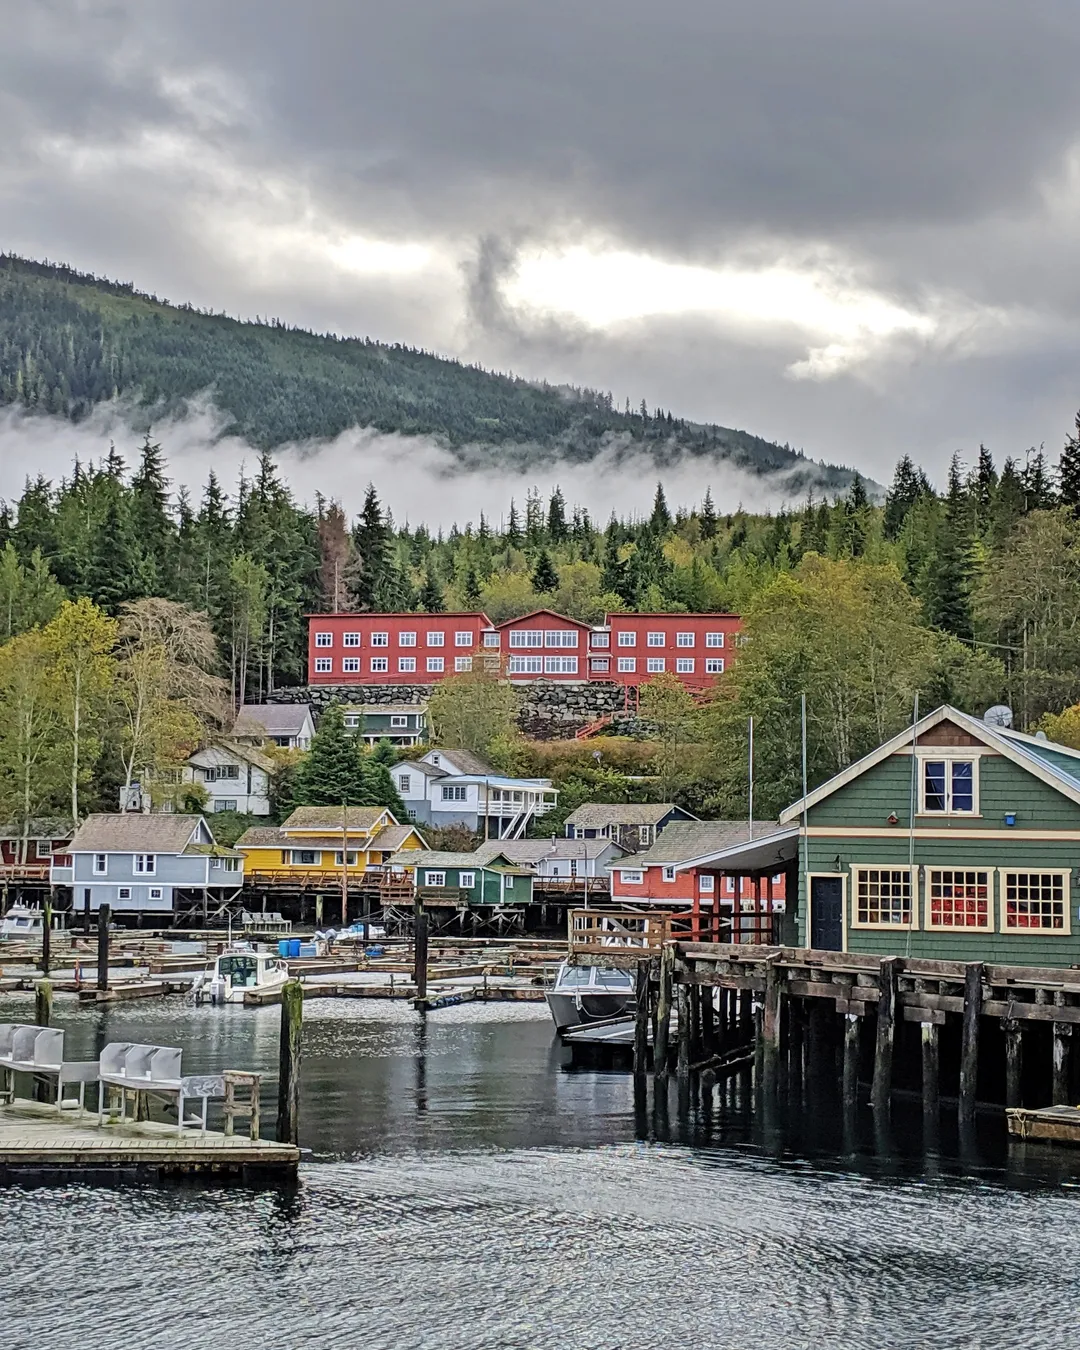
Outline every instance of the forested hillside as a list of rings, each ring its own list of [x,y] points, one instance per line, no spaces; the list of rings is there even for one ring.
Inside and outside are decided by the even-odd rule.
[[[261,448],[334,436],[353,426],[436,437],[452,448],[486,446],[494,460],[512,456],[522,468],[554,457],[587,460],[605,446],[650,451],[659,465],[686,454],[728,461],[753,472],[789,471],[788,488],[794,495],[813,485],[820,493],[845,490],[851,471],[806,461],[800,454],[741,431],[689,423],[658,409],[615,407],[610,394],[548,385],[490,372],[409,347],[307,332],[274,322],[251,323],[167,303],[123,285],[80,274],[69,268],[0,255],[0,404],[18,404],[78,420],[97,403],[122,396],[165,413],[178,411],[191,398],[209,390],[217,407],[233,420],[228,428]]]

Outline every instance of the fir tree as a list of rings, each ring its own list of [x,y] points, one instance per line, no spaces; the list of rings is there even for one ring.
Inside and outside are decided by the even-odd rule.
[[[442,589],[439,583],[433,567],[429,562],[419,596],[419,607],[423,612],[434,613],[444,612],[445,607]]]
[[[707,487],[700,515],[700,530],[702,539],[707,540],[714,538],[717,532],[717,518],[711,493],[711,488]]]
[[[969,508],[963,483],[959,456],[954,454],[950,467],[947,496],[935,538],[935,548],[926,570],[923,593],[927,617],[932,624],[960,638],[969,639],[972,635],[970,595],[973,566]]]
[[[989,530],[992,520],[994,500],[998,484],[998,477],[992,456],[985,446],[980,444],[978,459],[971,481],[971,493],[973,500],[976,533],[980,535],[984,534]]]
[[[142,552],[147,583],[151,593],[162,594],[173,588],[170,584],[175,575],[175,528],[169,514],[168,480],[165,476],[164,462],[160,444],[152,443],[148,432],[140,451],[140,465],[130,484],[130,519],[135,538]]]
[[[542,595],[553,592],[558,586],[558,575],[546,548],[539,551],[531,577],[532,586],[537,593]]]
[[[648,524],[649,530],[655,535],[663,537],[670,531],[672,522],[662,483],[658,481],[651,515]]]
[[[1012,457],[1007,457],[1003,464],[999,481],[994,496],[991,516],[990,541],[993,547],[1001,547],[1011,534],[1015,525],[1025,513],[1025,493],[1021,476]]]
[[[391,778],[387,764],[372,752],[361,751],[364,782],[365,804],[386,807],[393,813],[399,822],[404,822],[407,818],[406,808]]]
[[[898,538],[904,522],[911,509],[922,494],[924,482],[909,456],[905,454],[896,466],[893,481],[886,495],[883,522],[883,531],[886,539]]]
[[[1054,504],[1053,482],[1047,469],[1044,450],[1040,447],[1037,452],[1033,449],[1029,452],[1021,477],[1024,494],[1026,512],[1050,509]]]
[[[563,542],[568,535],[565,500],[560,488],[556,486],[549,500],[547,516],[547,531],[550,542],[556,544]]]
[[[309,751],[297,770],[294,786],[294,800],[298,805],[319,806],[371,805],[370,778],[356,738],[345,728],[342,706],[333,703],[322,716]]]
[[[389,532],[375,488],[369,483],[360,517],[354,530],[355,561],[349,578],[350,600],[357,610],[378,609],[377,596],[384,590],[389,566]]]
[[[514,499],[511,499],[507,525],[504,537],[507,545],[513,548],[520,548],[523,542],[523,537],[521,524]]]
[[[1076,416],[1074,433],[1067,437],[1058,465],[1058,482],[1059,498],[1062,504],[1071,508],[1074,515],[1080,516],[1080,411]]]
[[[96,605],[110,615],[115,615],[122,603],[148,593],[141,567],[141,553],[131,526],[127,502],[114,493],[109,497],[105,515],[95,534],[85,580],[86,592]]]
[[[475,567],[470,564],[465,575],[462,592],[465,603],[470,609],[478,609],[481,601],[481,588]]]

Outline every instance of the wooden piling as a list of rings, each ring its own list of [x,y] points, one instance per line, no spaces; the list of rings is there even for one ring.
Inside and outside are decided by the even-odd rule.
[[[921,1026],[922,1107],[924,1116],[936,1118],[940,1109],[939,1052],[939,1025],[935,1022],[923,1022]]]
[[[415,1007],[422,1012],[426,1012],[426,1005],[428,974],[428,919],[421,900],[418,896],[414,906],[414,961],[413,976],[415,987]]]
[[[52,905],[51,898],[46,898],[44,905],[44,911],[42,937],[42,951],[40,967],[44,977],[48,978],[51,968],[51,945]]]
[[[277,1128],[278,1142],[296,1145],[298,1141],[299,1101],[301,1061],[301,1044],[303,1013],[303,988],[300,980],[290,980],[282,986],[279,1049],[279,1098]]]
[[[881,960],[879,970],[879,998],[877,1006],[877,1020],[874,1067],[871,1097],[874,1110],[883,1114],[889,1110],[891,1090],[899,957],[886,957]]]
[[[843,1058],[843,1076],[842,1081],[843,1107],[846,1114],[854,1113],[857,1107],[861,1024],[862,1019],[857,1015],[849,1013],[845,1015]]]
[[[666,1085],[668,1078],[668,1054],[675,954],[675,947],[669,943],[662,950],[660,959],[659,986],[657,1005],[657,1019],[654,1046],[654,1080],[657,1085]]]
[[[1053,1023],[1052,1061],[1052,1105],[1071,1105],[1070,1083],[1072,1025],[1067,1023]]]
[[[1006,1075],[1006,1107],[1022,1107],[1022,1036],[1021,1023],[1018,1019],[1006,1017],[1002,1022],[1002,1026],[1005,1045]]]
[[[677,1074],[680,1087],[686,1086],[689,1082],[691,1055],[692,1027],[692,1018],[690,992],[690,985],[681,982],[676,989],[678,1015]]]
[[[635,1094],[644,1095],[647,1081],[648,1041],[650,1013],[650,961],[642,960],[637,963],[635,985],[636,1006],[635,1011],[635,1029],[633,1059],[633,1069],[635,1089]]]
[[[762,1054],[762,1080],[767,1091],[771,1092],[776,1090],[780,1053],[780,1011],[782,991],[782,978],[777,957],[770,957],[765,963],[765,987],[761,1026]]]
[[[106,902],[99,907],[98,916],[97,982],[97,990],[107,992],[109,985],[108,973],[109,969],[110,922],[111,908]]]
[[[717,1053],[717,1048],[715,1028],[716,1023],[713,999],[713,989],[709,986],[700,986],[698,990],[699,1000],[700,1028],[702,1057],[706,1058]]]
[[[83,920],[83,931],[86,936],[89,936],[91,929],[91,893],[89,889],[84,889],[84,895],[82,916]]]
[[[35,1024],[40,1027],[49,1027],[51,1023],[51,1016],[53,997],[53,986],[51,980],[47,978],[43,978],[35,983]]]
[[[967,964],[965,972],[964,999],[959,1086],[959,1120],[962,1125],[970,1125],[974,1123],[977,1083],[979,1026],[982,1013],[984,965],[976,962]]]

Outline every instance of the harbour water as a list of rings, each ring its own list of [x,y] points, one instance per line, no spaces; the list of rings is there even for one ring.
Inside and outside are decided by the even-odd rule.
[[[867,1118],[846,1136],[829,1093],[785,1103],[766,1124],[737,1087],[682,1118],[673,1092],[669,1116],[636,1113],[628,1075],[562,1069],[546,1011],[534,1005],[467,1005],[420,1019],[403,1004],[319,1001],[306,1007],[301,1142],[313,1149],[294,1189],[253,1191],[238,1187],[58,1186],[0,1190],[0,1322],[5,1346],[92,1350],[119,1342],[128,1347],[377,1347],[440,1350],[574,1346],[576,1350],[665,1350],[675,1348],[1019,1350],[1080,1345],[1080,1281],[1075,1254],[1080,1224],[1080,1153],[1040,1146],[1008,1151],[1000,1118],[988,1118],[962,1147],[947,1123],[927,1149],[919,1115],[898,1104],[887,1136]],[[71,1057],[89,1056],[107,1040],[134,1039],[181,1045],[188,1071],[249,1066],[276,1072],[278,1009],[199,1008],[175,999],[97,1007],[57,1002],[54,1022],[66,1028]],[[4,1020],[26,1018],[32,1010],[7,1002]]]

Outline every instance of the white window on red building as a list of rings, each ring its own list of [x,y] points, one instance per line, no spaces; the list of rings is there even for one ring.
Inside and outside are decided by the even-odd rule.
[[[693,673],[695,668],[695,662],[693,658],[676,658],[676,669],[677,673],[686,674]]]
[[[673,883],[676,878],[675,866],[667,866],[663,868],[663,880],[669,883]]]
[[[714,892],[714,877],[712,873],[699,874],[699,888],[701,892]]]
[[[483,646],[486,648],[498,648],[500,644],[500,635],[496,632],[485,632],[483,635]]]
[[[692,632],[678,632],[676,645],[679,647],[695,647],[695,634]]]
[[[574,656],[546,656],[544,660],[544,669],[546,674],[576,674],[578,670],[578,658]]]
[[[347,657],[343,658],[342,667],[343,673],[358,673],[360,669],[360,659],[357,657]]]
[[[663,647],[665,644],[665,633],[650,631],[647,635],[647,645],[650,647]]]
[[[644,878],[642,870],[636,870],[622,869],[620,872],[620,879],[623,884],[630,885],[639,885],[643,884]]]
[[[315,646],[324,648],[333,646],[333,635],[329,632],[317,632],[315,635]]]
[[[444,671],[444,658],[440,657],[428,657],[426,663],[426,667],[428,672],[438,673]]]
[[[398,639],[398,645],[401,647],[416,647],[417,635],[415,631],[399,632]]]
[[[618,640],[617,645],[621,647],[632,647],[636,646],[636,633],[628,631],[620,631],[618,634]]]
[[[444,645],[445,635],[443,631],[428,631],[426,635],[427,647],[441,647]]]
[[[374,657],[370,659],[370,669],[371,673],[384,673],[388,672],[388,657]]]
[[[509,635],[509,647],[514,648],[541,648],[544,644],[544,633],[540,630],[512,630]]]
[[[455,631],[455,645],[459,647],[471,647],[473,642],[472,634],[468,631]]]
[[[636,669],[636,658],[630,657],[619,657],[617,660],[617,668],[619,673],[635,673]]]
[[[723,648],[725,644],[725,634],[722,632],[706,632],[706,647]]]
[[[724,672],[725,666],[724,658],[706,658],[705,663],[705,670],[707,674],[720,674]]]
[[[608,649],[610,646],[610,634],[607,632],[592,632],[590,639],[591,647],[599,649]]]
[[[651,657],[647,659],[647,673],[659,673],[665,671],[665,658]]]
[[[343,645],[346,647],[359,647],[361,644],[361,634],[358,632],[346,632],[343,636]]]
[[[416,657],[398,657],[398,667],[399,673],[404,673],[415,672],[416,668]]]
[[[509,658],[509,674],[542,674],[544,658],[540,656],[526,656],[516,655]]]
[[[333,669],[333,662],[332,658],[324,657],[317,657],[315,660],[315,669],[316,673],[331,673]]]
[[[578,644],[578,633],[574,630],[546,630],[544,636],[546,647],[563,648],[576,648]]]
[[[387,647],[389,644],[389,636],[388,632],[373,632],[371,636],[371,645],[374,647]]]
[[[729,875],[725,879],[725,890],[729,892],[734,892],[735,886],[735,881],[734,877]]]
[[[597,673],[607,673],[610,668],[610,660],[606,657],[595,657],[590,659],[590,668]]]
[[[455,656],[455,672],[467,672],[472,670],[472,656]]]

